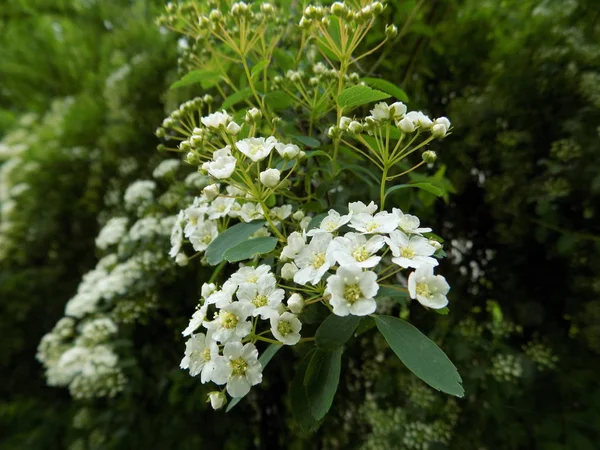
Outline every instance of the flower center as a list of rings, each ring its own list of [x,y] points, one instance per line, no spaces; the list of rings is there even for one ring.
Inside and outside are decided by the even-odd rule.
[[[211,359],[211,353],[209,347],[205,347],[203,351],[202,352],[202,357],[204,360],[205,361],[210,361]]]
[[[367,232],[371,232],[375,230],[379,227],[379,224],[377,222],[373,221],[373,222],[368,223],[366,227]]]
[[[412,259],[415,255],[415,251],[407,247],[404,248],[402,248],[400,252],[401,256],[408,259]]]
[[[312,261],[312,265],[314,269],[317,269],[321,267],[325,262],[325,254],[326,253],[323,252],[319,253],[315,253],[313,256]]]
[[[212,242],[212,237],[211,235],[207,233],[206,235],[205,233],[201,240],[203,244],[210,244],[211,240]]]
[[[347,303],[353,304],[357,301],[362,297],[362,292],[360,287],[359,284],[353,284],[349,285],[344,286],[344,298],[349,302]]]
[[[325,223],[323,228],[327,231],[334,231],[336,228],[337,224],[333,221],[329,221]]]
[[[258,277],[254,274],[247,277],[247,282],[249,283],[253,283],[253,284],[257,282],[258,281]]]
[[[220,321],[222,326],[227,329],[232,329],[236,327],[238,322],[238,317],[235,315],[229,312],[225,311],[221,311],[220,317]]]
[[[423,282],[421,282],[416,284],[416,294],[423,297],[430,298],[433,294],[427,284]]]
[[[259,294],[257,295],[256,295],[252,301],[252,304],[258,308],[266,305],[268,301],[268,299],[265,295]]]
[[[289,322],[285,321],[280,321],[277,327],[277,329],[280,334],[285,337],[287,335],[292,332],[292,328]]]
[[[248,366],[247,362],[242,358],[240,357],[232,360],[231,359],[230,364],[232,371],[232,375],[235,376],[244,376],[247,370]]]
[[[352,253],[352,257],[358,262],[363,262],[368,259],[370,255],[365,246],[364,245],[357,247]]]
[[[249,150],[251,155],[255,155],[257,153],[262,150],[262,145],[260,144],[252,144],[249,146]]]

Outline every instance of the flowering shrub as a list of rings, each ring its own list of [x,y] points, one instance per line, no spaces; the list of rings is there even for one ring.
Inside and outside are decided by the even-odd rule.
[[[364,41],[385,7],[380,1],[335,2],[331,7],[308,6],[301,12],[267,3],[248,5],[240,1],[227,7],[210,1],[206,8],[191,2],[168,5],[159,23],[183,34],[189,50],[183,58],[193,69],[172,88],[198,83],[217,91],[218,97],[207,94],[184,103],[165,120],[155,133],[164,140],[159,150],[183,153],[186,162],[210,177],[210,183],[177,217],[171,233],[170,255],[179,265],[198,264],[215,267],[212,276],[202,285],[200,302],[183,334],[189,337],[181,367],[203,381],[225,387],[208,395],[215,410],[227,403],[225,392],[234,398],[229,409],[262,380],[264,367],[281,347],[304,344],[304,356],[292,385],[292,410],[301,425],[309,430],[328,412],[339,382],[343,346],[354,334],[376,326],[404,364],[433,388],[462,397],[461,377],[443,352],[413,326],[394,316],[376,314],[381,299],[416,300],[427,308],[447,313],[449,284],[433,271],[444,254],[439,238],[416,217],[394,207],[386,209],[386,201],[403,189],[419,189],[441,196],[440,189],[426,182],[395,185],[395,181],[437,158],[426,145],[449,134],[450,122],[444,117],[432,119],[420,111],[407,111],[405,92],[381,78],[362,78],[352,67],[398,34],[395,25],[386,26],[385,40],[373,47]],[[349,192],[345,186],[364,182],[363,192]],[[151,187],[139,184],[131,196]],[[370,103],[370,115],[359,113]],[[382,102],[394,95],[398,101]]]

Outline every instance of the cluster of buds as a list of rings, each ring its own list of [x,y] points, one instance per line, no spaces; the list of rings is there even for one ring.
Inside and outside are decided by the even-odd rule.
[[[310,5],[305,8],[303,15],[298,25],[304,29],[308,29],[319,23],[328,26],[331,20],[331,15],[344,21],[344,25],[352,27],[369,22],[382,13],[384,9],[383,3],[379,1],[375,1],[365,6],[357,8],[349,5],[345,2],[336,1],[329,7]]]

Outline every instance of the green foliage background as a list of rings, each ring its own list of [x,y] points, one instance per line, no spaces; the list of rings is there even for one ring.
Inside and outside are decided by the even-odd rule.
[[[450,195],[444,203],[423,192],[398,199],[446,238],[453,250],[443,268],[451,283],[451,313],[435,321],[415,309],[404,311],[420,329],[428,330],[459,368],[468,394],[461,400],[448,399],[419,383],[394,360],[384,343],[367,332],[346,349],[341,385],[331,413],[316,434],[305,436],[291,418],[286,394],[299,358],[283,351],[270,365],[263,384],[229,414],[207,410],[204,387],[177,367],[184,347],[179,334],[196,299],[189,287],[198,275],[185,270],[161,288],[162,307],[132,334],[139,362],[134,387],[112,401],[73,402],[65,390],[47,387],[34,353],[42,335],[54,325],[81,278],[95,264],[94,241],[102,215],[111,209],[105,198],[107,186],[123,186],[150,173],[160,157],[152,131],[188,92],[168,91],[169,84],[178,78],[175,36],[161,33],[152,22],[162,7],[158,1],[102,2],[75,0],[6,0],[0,7],[0,136],[20,127],[33,143],[23,158],[43,167],[34,176],[22,175],[33,191],[19,209],[19,243],[0,264],[0,372],[0,449],[119,448],[393,448],[594,449],[600,437],[600,389],[596,380],[600,364],[600,74],[600,5],[592,0],[475,0],[423,2],[404,0],[388,1],[387,21],[407,25],[397,43],[362,65],[400,86],[411,96],[410,108],[450,117],[454,133],[438,145],[437,180]],[[559,358],[554,368],[528,350],[532,342],[541,344]],[[499,373],[498,355],[519,363],[520,375]],[[125,175],[120,168],[128,158],[138,162],[136,169]],[[131,69],[121,78],[113,75],[128,62]]]

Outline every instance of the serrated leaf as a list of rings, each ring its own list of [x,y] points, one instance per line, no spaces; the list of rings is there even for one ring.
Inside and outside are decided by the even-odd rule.
[[[283,346],[278,344],[272,344],[259,356],[258,360],[261,364],[264,373],[265,366],[266,367],[274,356]],[[226,412],[228,412],[236,406],[244,397],[234,397],[229,403],[226,408]]]
[[[312,357],[316,350],[312,350],[308,353],[307,353],[300,363],[291,384],[290,391],[290,402],[293,417],[301,428],[306,432],[311,431],[317,428],[320,423],[313,417],[308,399],[307,390],[304,384],[307,369]]]
[[[174,83],[170,87],[170,89],[174,89],[190,85],[192,84],[204,82],[209,84],[211,86],[215,84],[219,81],[221,76],[219,72],[211,70],[195,70],[190,72]],[[202,87],[206,87],[206,85]]]
[[[324,350],[333,351],[341,347],[351,338],[359,323],[361,318],[358,316],[351,315],[343,317],[332,314],[331,313],[323,322],[317,330],[315,337],[316,346]]]
[[[319,349],[315,351],[308,365],[304,379],[304,383],[311,415],[315,420],[320,420],[324,417],[331,407],[336,392],[338,387],[341,369],[341,365],[342,347],[332,352]]]
[[[216,265],[223,261],[223,255],[228,249],[239,244],[247,239],[254,233],[263,226],[267,222],[258,220],[248,223],[240,223],[233,226],[217,236],[209,245],[206,250],[205,254],[207,262],[211,265]]]
[[[260,237],[246,240],[230,248],[223,253],[223,258],[229,262],[237,262],[247,260],[259,255],[269,253],[276,247],[278,240],[276,237]]]
[[[385,195],[386,199],[388,195],[394,192],[402,189],[411,188],[417,188],[423,190],[439,197],[444,196],[444,191],[441,189],[429,183],[414,183],[410,184],[406,184],[396,185],[391,187],[386,191]]]
[[[341,92],[337,98],[338,105],[346,110],[354,108],[361,105],[385,99],[389,98],[391,96],[384,92],[373,89],[367,86],[352,86]]]
[[[462,380],[456,368],[446,355],[437,345],[410,323],[395,317],[374,315],[377,326],[391,348],[399,358],[416,376],[435,389],[459,397],[464,396],[464,390],[462,386]]]
[[[226,98],[221,107],[221,108],[226,110],[230,108],[236,104],[252,96],[252,92],[251,88],[247,87],[233,94]]]
[[[397,99],[406,103],[410,101],[407,95],[403,90],[392,83],[384,79],[368,77],[360,79],[370,86],[393,96]]]

